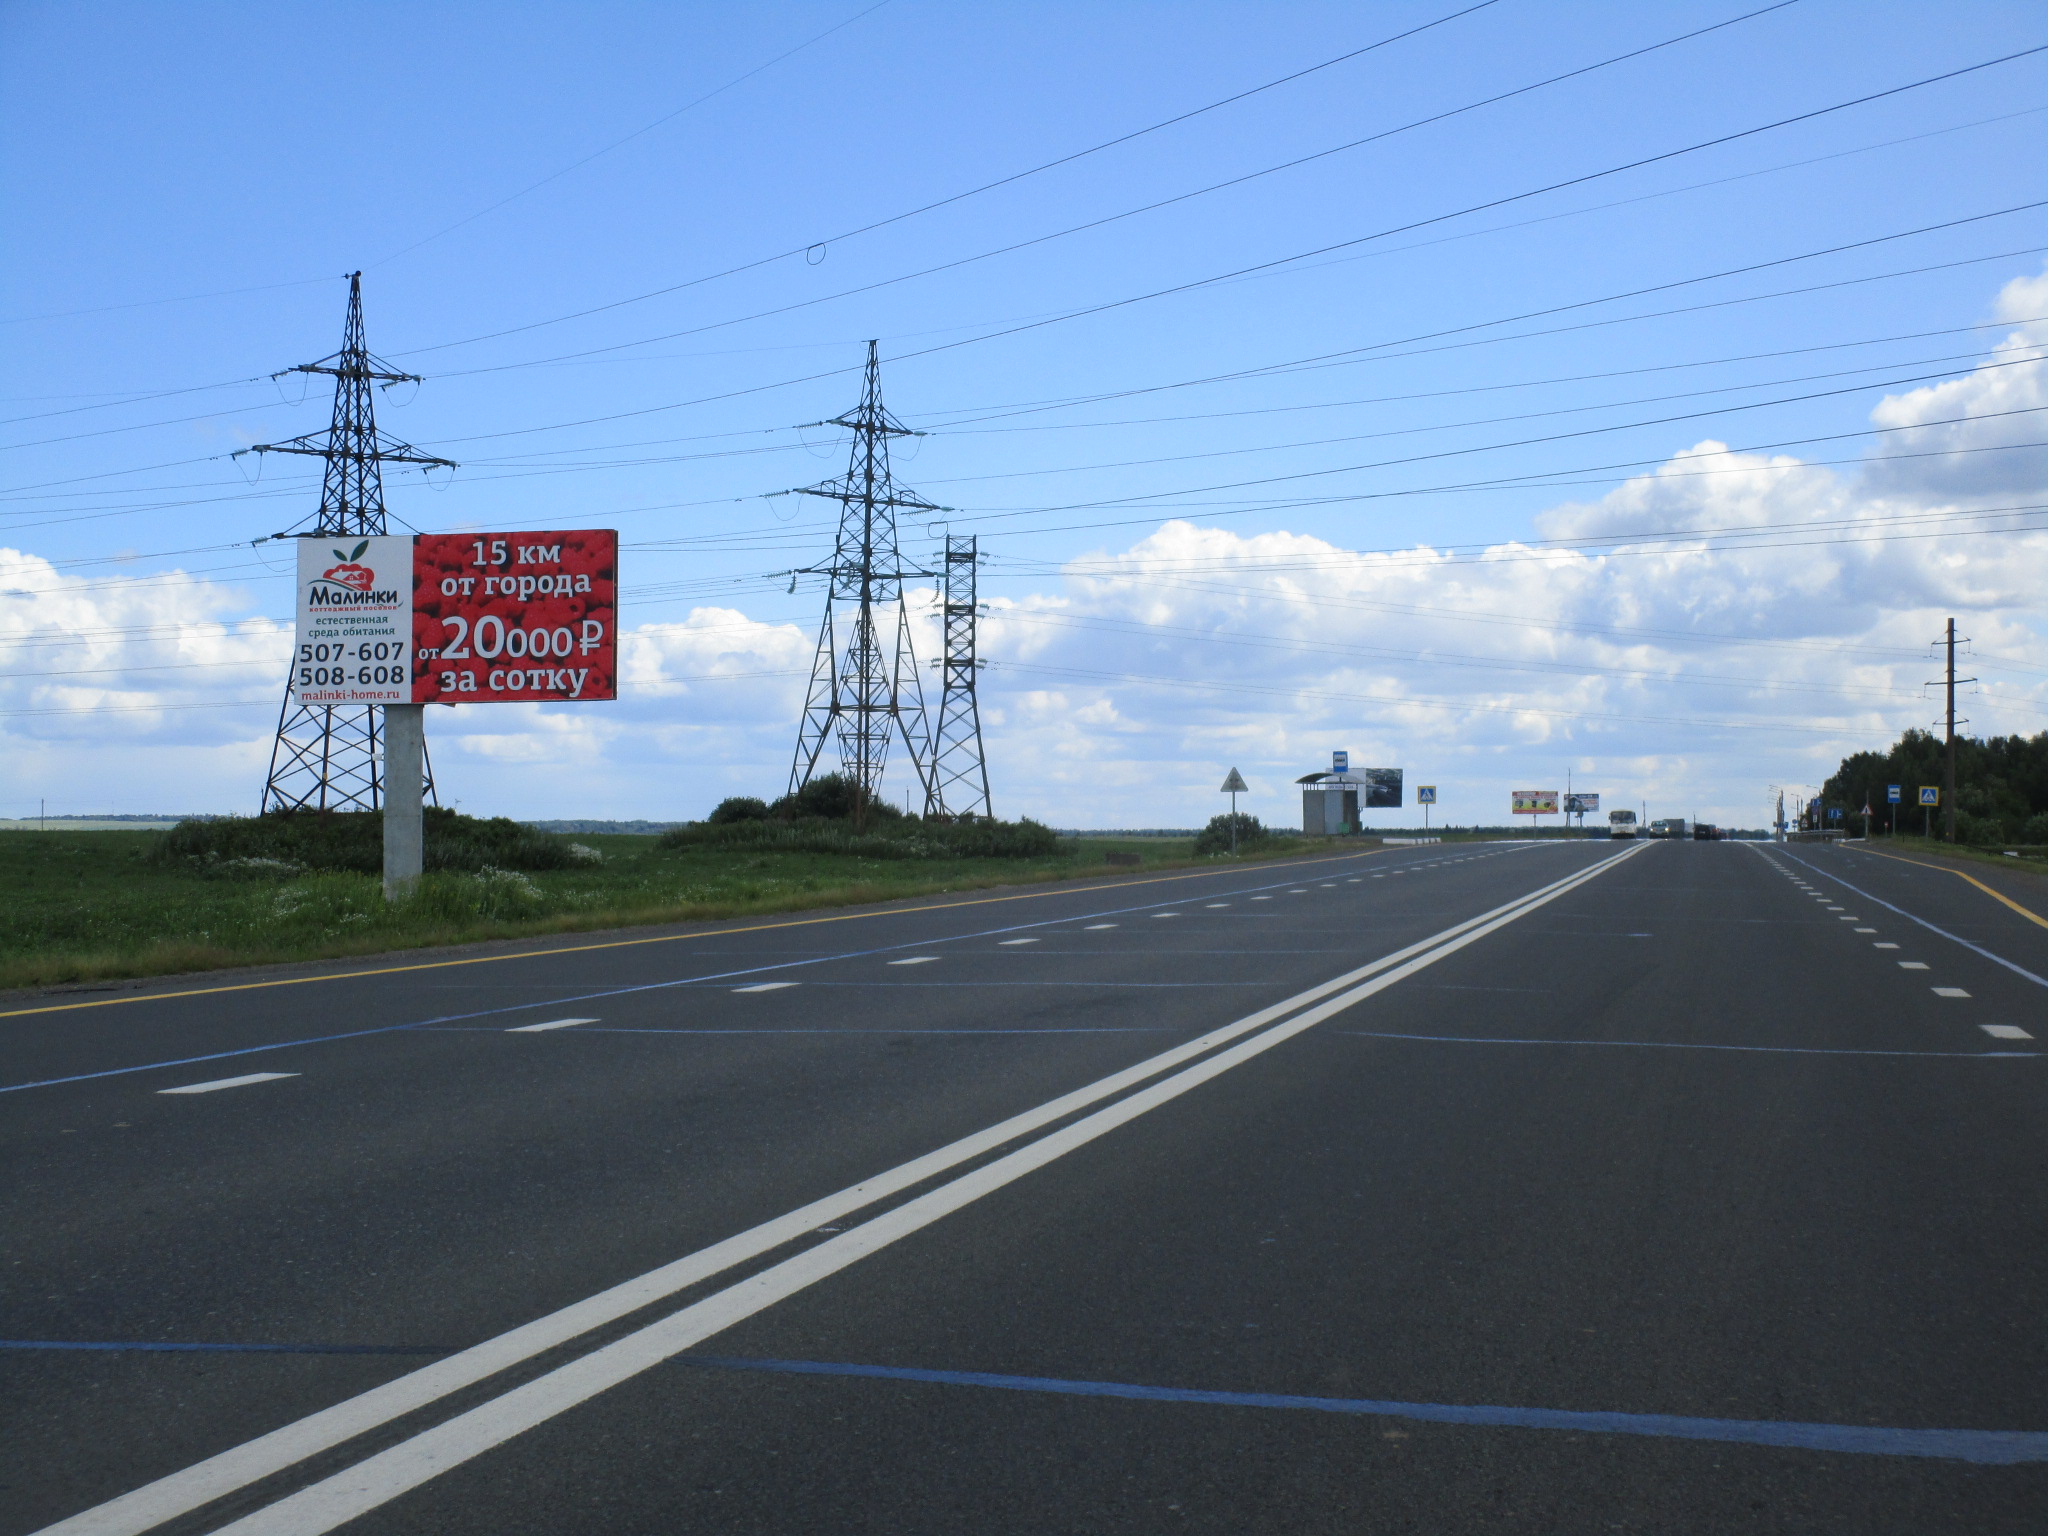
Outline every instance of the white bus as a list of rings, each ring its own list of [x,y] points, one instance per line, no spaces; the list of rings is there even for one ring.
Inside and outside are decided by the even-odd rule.
[[[1614,810],[1609,813],[1610,836],[1614,838],[1635,838],[1638,832],[1636,812],[1628,810]]]

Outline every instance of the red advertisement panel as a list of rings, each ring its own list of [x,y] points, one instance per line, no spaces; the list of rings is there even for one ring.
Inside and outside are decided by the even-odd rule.
[[[616,603],[617,535],[612,529],[544,532],[419,535],[414,542],[413,633],[417,655],[412,698],[418,703],[551,702],[616,698]]]

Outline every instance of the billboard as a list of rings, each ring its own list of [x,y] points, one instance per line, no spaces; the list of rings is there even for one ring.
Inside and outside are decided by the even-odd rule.
[[[307,538],[298,540],[296,645],[291,687],[302,705],[413,703],[411,666],[413,577],[410,535],[361,538]]]
[[[1400,808],[1403,804],[1403,787],[1404,769],[1365,768],[1361,773],[1364,783],[1364,795],[1362,803],[1364,808]]]
[[[504,534],[421,535],[414,542],[413,637],[420,667],[415,702],[459,703],[609,699],[616,697],[616,533],[608,529]]]
[[[1565,796],[1563,803],[1563,811],[1568,814],[1598,812],[1600,803],[1600,795],[1596,793],[1573,793]]]
[[[299,539],[297,625],[291,688],[302,704],[322,705],[592,700],[616,698],[616,534],[609,529],[535,533],[306,538]]]
[[[1517,790],[1511,792],[1511,813],[1518,815],[1556,814],[1559,809],[1559,792],[1552,790]]]

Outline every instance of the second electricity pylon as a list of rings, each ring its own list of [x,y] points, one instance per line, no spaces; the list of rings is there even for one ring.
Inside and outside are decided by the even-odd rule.
[[[930,513],[946,511],[893,484],[888,441],[899,436],[917,436],[886,412],[880,393],[877,342],[869,341],[862,402],[851,412],[818,425],[840,426],[855,434],[846,475],[797,492],[840,502],[841,512],[832,563],[798,572],[827,577],[827,599],[789,784],[792,795],[813,777],[829,739],[837,737],[841,770],[857,787],[856,818],[862,822],[879,789],[893,738],[901,737],[928,812],[938,808],[930,766],[931,744],[902,585],[904,579],[933,574],[904,568],[898,545],[897,510]],[[893,630],[893,643],[884,642],[884,630]]]
[[[976,633],[979,610],[976,593],[977,539],[950,535],[946,537],[943,576],[944,650],[938,663],[942,674],[942,698],[932,744],[931,775],[932,809],[947,815],[993,817],[977,704],[976,681],[979,666]]]
[[[454,462],[424,454],[377,431],[374,418],[371,386],[420,381],[418,377],[393,370],[366,350],[360,293],[360,271],[350,275],[350,293],[342,350],[326,359],[279,372],[333,375],[337,382],[330,428],[325,434],[309,434],[281,443],[256,445],[240,452],[279,452],[320,457],[325,461],[321,502],[310,537],[328,538],[386,534],[387,525],[380,466],[388,462],[455,468]],[[311,706],[299,704],[288,680],[261,807],[263,812],[309,809],[339,811],[374,810],[381,804],[381,711],[375,706]],[[424,790],[430,803],[436,803],[430,765],[426,766]]]

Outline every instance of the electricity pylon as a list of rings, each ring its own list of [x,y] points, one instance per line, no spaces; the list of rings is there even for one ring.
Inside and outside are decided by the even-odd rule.
[[[934,573],[904,568],[898,544],[897,510],[930,513],[946,511],[893,484],[888,443],[893,437],[917,436],[886,412],[880,393],[877,342],[869,341],[863,398],[851,412],[818,425],[841,426],[854,434],[847,474],[797,493],[838,501],[842,510],[831,564],[797,572],[827,577],[827,598],[789,783],[792,794],[813,778],[829,738],[837,736],[841,769],[857,786],[856,821],[861,822],[878,792],[893,739],[900,736],[928,813],[939,805],[930,771],[931,743],[902,586],[905,577],[928,577]],[[882,633],[893,628],[893,648],[886,648]]]
[[[942,674],[942,696],[932,745],[931,774],[933,809],[951,816],[993,816],[977,705],[976,680],[981,663],[977,654],[976,630],[979,611],[976,595],[977,538],[947,536],[943,572],[943,654],[938,663]]]
[[[342,349],[332,357],[279,372],[332,375],[337,382],[330,428],[323,434],[309,434],[281,443],[256,445],[240,452],[279,452],[321,457],[325,462],[321,502],[312,531],[300,536],[323,538],[386,534],[387,526],[380,467],[387,462],[455,468],[454,462],[424,454],[379,432],[374,422],[372,386],[420,381],[417,376],[397,372],[366,350],[358,272],[350,275],[350,294]],[[261,808],[265,812],[307,809],[346,811],[377,809],[381,802],[381,710],[375,706],[310,706],[298,704],[288,678]],[[436,803],[431,766],[426,764],[424,791],[430,803]]]

